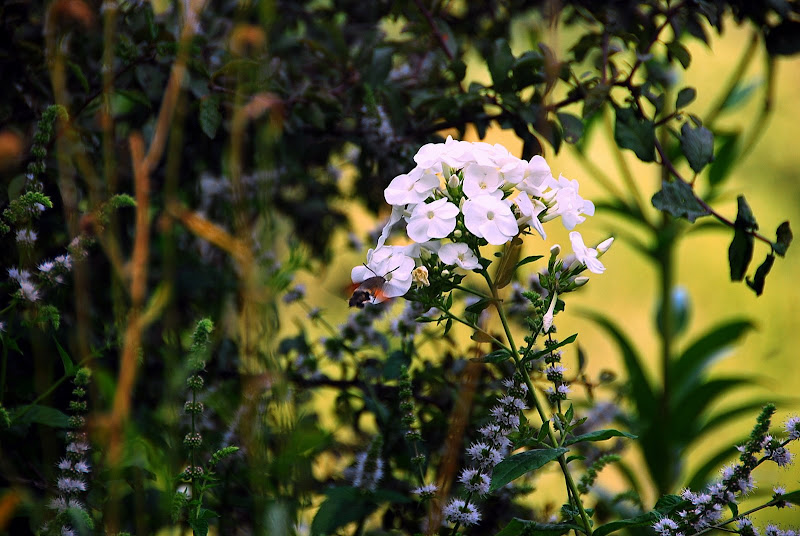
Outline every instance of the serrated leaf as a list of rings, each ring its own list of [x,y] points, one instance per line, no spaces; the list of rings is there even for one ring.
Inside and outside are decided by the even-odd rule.
[[[697,92],[696,92],[695,88],[687,87],[680,90],[677,96],[675,105],[676,109],[680,109],[686,106],[695,100]]]
[[[713,150],[714,140],[712,132],[703,126],[692,127],[690,123],[687,122],[682,125],[680,142],[681,148],[688,161],[691,169],[698,173],[709,163],[713,160]]]
[[[687,219],[693,223],[698,218],[710,214],[710,211],[701,204],[695,196],[691,187],[686,183],[677,179],[671,182],[662,181],[662,190],[654,194],[651,201],[654,207],[658,209],[669,213],[675,217],[682,217]]]
[[[577,525],[564,523],[542,523],[514,518],[499,532],[494,536],[559,536],[571,530],[583,532],[584,528]]]
[[[530,472],[540,468],[551,461],[568,452],[567,448],[558,448],[531,450],[516,454],[502,461],[494,467],[492,474],[491,482],[489,493],[493,492],[519,477]]]
[[[779,225],[776,232],[777,238],[776,242],[772,244],[775,253],[782,257],[784,256],[793,239],[793,235],[788,220]]]
[[[538,359],[545,356],[558,349],[575,341],[577,337],[577,334],[574,334],[562,340],[557,343],[557,344],[545,349],[530,354],[522,360],[522,364],[529,362],[529,361]]]
[[[578,143],[578,142],[583,135],[584,129],[583,121],[579,118],[571,114],[563,112],[557,112],[557,116],[563,130],[563,137],[565,142],[572,144]]]
[[[654,161],[655,145],[655,128],[652,121],[639,119],[633,109],[629,108],[618,108],[616,111],[615,128],[614,135],[615,141],[620,147],[632,150],[641,161],[650,162]]]
[[[752,280],[748,277],[746,280],[746,284],[752,289],[753,289],[757,296],[760,296],[763,292],[766,277],[770,271],[775,261],[775,256],[769,253],[762,264],[758,267]]]
[[[219,110],[220,104],[220,98],[215,95],[211,95],[201,100],[198,118],[202,130],[210,139],[214,139],[222,120],[221,114]]]
[[[562,445],[567,446],[586,441],[594,442],[606,440],[615,437],[625,437],[631,439],[636,439],[639,437],[630,433],[613,429],[606,429],[602,430],[598,430],[570,438],[568,438]]]

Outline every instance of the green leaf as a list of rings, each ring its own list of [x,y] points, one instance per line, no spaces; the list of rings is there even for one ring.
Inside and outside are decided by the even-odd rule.
[[[765,34],[765,41],[767,52],[772,56],[790,56],[800,52],[800,22],[786,19],[778,25],[771,27],[767,27]]]
[[[88,81],[81,67],[77,64],[71,61],[67,60],[67,63],[74,76],[77,78],[85,92],[89,92],[90,89]]]
[[[528,256],[518,262],[516,266],[518,268],[524,265],[529,263],[534,262],[544,257],[540,255],[535,255],[533,256]]]
[[[653,511],[631,518],[612,522],[599,527],[593,531],[593,535],[598,536],[604,536],[624,528],[639,527],[649,525],[668,515],[685,502],[678,495],[667,495],[660,498],[657,502]]]
[[[563,138],[567,143],[574,144],[578,142],[582,136],[584,131],[584,125],[581,119],[571,114],[563,112],[557,112],[557,116],[561,124],[563,131]]]
[[[69,417],[62,412],[52,407],[39,405],[26,405],[15,408],[11,413],[11,421],[17,423],[27,425],[35,423],[40,424],[54,428],[65,428],[69,427]]]
[[[367,516],[377,509],[378,503],[372,500],[368,494],[360,489],[352,487],[335,487],[325,491],[327,497],[318,510],[312,522],[310,531],[312,536],[332,534],[338,528]]]
[[[751,384],[752,380],[743,377],[721,378],[711,380],[695,385],[692,389],[684,391],[680,397],[676,397],[671,400],[672,418],[674,423],[680,423],[679,427],[673,430],[672,437],[680,442],[687,443],[696,437],[695,430],[699,428],[702,421],[705,417],[705,413],[709,406],[733,389]]]
[[[737,85],[722,104],[720,111],[728,111],[736,108],[745,103],[757,88],[762,85],[762,82],[757,80],[748,84],[741,83]]]
[[[509,72],[514,62],[514,58],[507,39],[497,39],[494,43],[491,54],[487,59],[488,67],[494,84],[501,86],[508,81]]]
[[[751,232],[759,228],[754,218],[751,210],[744,197],[740,195],[737,199],[738,205],[738,210],[737,217],[734,224],[735,228],[734,237],[730,245],[728,254],[729,258],[730,272],[732,281],[739,281],[743,280],[749,264],[752,259],[754,247],[754,238]]]
[[[465,308],[465,312],[473,314],[479,314],[490,305],[492,304],[494,300],[490,298],[482,298],[477,302]]]
[[[219,110],[220,104],[220,98],[214,94],[200,100],[200,106],[198,119],[202,130],[209,138],[214,139],[217,131],[221,123],[222,117]]]
[[[610,334],[617,344],[622,354],[628,376],[628,381],[631,386],[631,390],[639,415],[646,416],[654,416],[656,409],[656,399],[653,390],[641,364],[642,360],[633,346],[617,326],[603,316],[595,313],[588,312],[583,314],[591,319]]]
[[[680,90],[677,96],[675,105],[676,109],[680,109],[686,106],[695,100],[697,93],[695,89],[691,87],[687,87]]]
[[[681,398],[686,390],[699,383],[707,367],[755,327],[749,320],[740,319],[728,321],[713,328],[692,343],[671,366],[671,382],[676,388],[673,397]]]
[[[522,361],[523,364],[528,362],[532,360],[538,359],[545,356],[549,354],[553,351],[566,345],[570,344],[576,340],[578,334],[574,334],[562,340],[557,343],[557,344],[539,351],[533,353],[524,358]]]
[[[510,352],[504,349],[500,349],[492,352],[481,357],[477,358],[471,358],[471,361],[487,363],[499,363],[508,360],[511,356]]]
[[[752,280],[748,277],[746,279],[746,283],[750,288],[754,290],[757,296],[760,296],[763,292],[766,277],[774,264],[775,256],[769,253],[762,264],[758,267]]]
[[[668,56],[672,59],[674,59],[681,63],[681,64],[684,69],[688,68],[691,61],[691,56],[688,50],[682,44],[677,41],[672,42],[667,44]]]
[[[613,437],[625,437],[631,439],[637,439],[638,436],[630,433],[613,429],[606,429],[602,430],[598,430],[584,434],[569,438],[563,443],[564,446],[568,446],[574,444],[586,441],[601,441],[609,439]]]
[[[650,162],[654,161],[655,143],[655,128],[652,121],[639,119],[632,108],[618,108],[616,111],[615,130],[614,135],[615,141],[620,147],[632,150],[641,161]]]
[[[713,152],[714,140],[712,132],[706,128],[702,126],[693,127],[688,121],[682,125],[680,142],[681,148],[688,161],[691,169],[698,173],[709,163],[713,160]]]
[[[800,505],[800,490],[796,490],[782,495],[781,494],[780,499],[794,505]]]
[[[776,242],[772,244],[775,253],[782,257],[783,257],[792,241],[793,237],[789,222],[785,221],[779,225],[776,232],[777,238]]]
[[[496,465],[493,470],[489,493],[493,492],[519,477],[539,468],[569,451],[565,448],[548,448],[550,449],[529,450],[513,455]]]
[[[514,518],[499,532],[494,536],[559,536],[571,530],[579,531],[583,532],[584,528],[577,525],[564,523],[542,523]]]
[[[710,211],[701,204],[695,196],[691,187],[680,179],[676,179],[671,182],[662,181],[662,190],[654,194],[651,201],[654,207],[658,209],[669,213],[675,217],[682,217],[687,219],[693,223],[698,218],[710,214]]]
[[[716,186],[722,183],[729,175],[738,157],[738,142],[740,134],[738,131],[731,134],[724,134],[717,137],[721,139],[721,143],[716,155],[710,167],[709,176],[709,182],[712,186]]]
[[[73,375],[76,368],[71,358],[59,343],[55,337],[53,339],[56,346],[64,367],[65,375],[69,376]]]
[[[511,241],[504,246],[498,267],[495,273],[495,284],[496,288],[501,289],[508,285],[512,280],[521,252],[523,241],[519,236],[515,236]]]

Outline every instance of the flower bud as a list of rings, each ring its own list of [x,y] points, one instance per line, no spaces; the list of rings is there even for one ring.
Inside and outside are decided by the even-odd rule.
[[[446,270],[442,270],[441,275],[444,277],[448,277],[450,274],[449,270],[445,269]]]
[[[579,276],[574,279],[573,283],[575,288],[577,288],[585,285],[589,280],[589,278],[584,276]]]
[[[463,236],[463,232],[459,229],[456,229],[453,234],[454,237],[456,238],[460,238]]]
[[[614,237],[610,237],[596,246],[598,247],[595,248],[598,253],[598,257],[599,257],[603,254],[609,249],[612,244],[614,240]]]
[[[457,175],[453,174],[449,177],[447,184],[448,188],[452,189],[456,189],[460,186],[460,181]]]
[[[541,330],[543,334],[548,333],[552,327],[553,322],[554,318],[554,309],[557,302],[557,293],[554,293],[549,307],[542,320],[542,328]]]

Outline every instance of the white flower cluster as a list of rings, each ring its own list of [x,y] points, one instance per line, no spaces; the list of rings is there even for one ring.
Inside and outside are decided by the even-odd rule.
[[[362,283],[372,278],[382,278],[379,296],[367,289],[373,302],[404,295],[415,281],[421,284],[427,284],[424,273],[411,274],[420,264],[421,255],[435,255],[442,264],[468,270],[480,269],[478,247],[485,244],[503,245],[521,233],[535,231],[543,238],[547,238],[542,223],[559,217],[567,230],[572,230],[595,211],[593,203],[580,197],[578,182],[561,176],[555,180],[545,159],[536,155],[528,161],[513,156],[502,145],[452,140],[449,136],[445,143],[427,144],[420,148],[414,158],[416,168],[394,178],[384,192],[385,199],[392,207],[392,213],[377,242],[377,246],[368,252],[366,265],[353,268],[351,275],[353,283]],[[570,236],[576,258],[594,273],[602,273],[605,269],[597,258],[599,251],[585,246],[579,233],[573,232]],[[406,222],[406,235],[413,243],[407,246],[385,245],[394,226],[402,221]]]

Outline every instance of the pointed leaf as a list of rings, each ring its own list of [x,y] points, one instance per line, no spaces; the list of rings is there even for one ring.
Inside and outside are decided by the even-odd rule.
[[[220,104],[220,98],[214,95],[201,99],[198,119],[202,130],[209,138],[214,139],[222,120],[221,114],[219,110]]]
[[[725,378],[715,379],[699,384],[692,389],[687,391],[680,397],[675,397],[671,402],[673,413],[672,422],[679,423],[672,431],[672,437],[681,442],[687,442],[696,436],[696,430],[700,428],[704,415],[709,406],[733,389],[752,384],[752,380],[744,377]]]
[[[734,224],[735,228],[734,237],[729,248],[729,260],[731,279],[733,281],[739,281],[743,280],[748,267],[753,255],[754,245],[754,238],[750,232],[759,229],[751,210],[744,197],[740,195],[737,199],[738,205],[737,217]]]
[[[550,347],[533,353],[524,358],[522,361],[523,364],[528,362],[532,360],[538,359],[545,356],[549,354],[553,351],[566,345],[570,344],[576,340],[578,334],[574,334],[562,340],[557,343],[557,344]]]
[[[653,122],[649,120],[640,120],[632,108],[617,108],[616,113],[615,128],[614,137],[616,142],[620,147],[632,150],[641,161],[650,162],[654,161],[655,143],[655,128]]]
[[[334,487],[325,492],[327,497],[318,510],[311,524],[311,534],[320,536],[334,533],[336,529],[349,523],[360,519],[372,513],[378,507],[378,503],[374,501],[362,490],[352,487]]]
[[[571,530],[579,531],[583,532],[583,528],[577,525],[564,523],[542,523],[515,518],[499,532],[494,536],[559,536]]]
[[[567,446],[586,441],[601,441],[609,439],[613,437],[625,437],[631,439],[637,439],[638,436],[630,433],[613,429],[605,429],[601,430],[598,430],[570,438],[568,438],[562,445]]]
[[[495,284],[498,289],[502,289],[510,283],[512,279],[521,254],[521,250],[523,242],[521,238],[517,235],[508,243],[504,247],[497,270],[495,274]]]
[[[797,490],[781,495],[781,499],[785,501],[794,505],[800,505],[800,490]]]
[[[698,218],[710,214],[709,210],[699,202],[690,186],[681,180],[677,179],[671,182],[662,181],[662,190],[656,193],[652,198],[652,203],[655,208],[669,213],[675,217],[684,217],[693,223]]]
[[[479,314],[490,305],[492,304],[494,300],[487,298],[483,298],[477,302],[465,308],[465,312],[475,314]]]
[[[653,511],[645,513],[635,517],[627,519],[611,522],[597,528],[592,534],[596,536],[604,536],[622,529],[626,528],[648,526],[671,513],[685,502],[677,495],[667,495],[660,498],[656,504]]]
[[[606,330],[616,342],[622,354],[632,391],[634,401],[637,407],[638,414],[644,416],[651,416],[655,414],[656,408],[656,399],[652,388],[642,366],[642,359],[627,338],[617,326],[601,315],[589,312],[584,314]]]
[[[745,335],[756,326],[748,320],[741,319],[728,321],[711,329],[705,334],[693,342],[673,364],[671,368],[671,380],[676,389],[672,396],[678,398],[682,396],[682,392],[691,386],[697,384],[708,366],[724,352],[734,345]]]
[[[680,141],[681,148],[689,163],[692,170],[698,173],[709,163],[713,160],[713,156],[714,138],[712,132],[703,126],[692,127],[691,123],[687,122],[682,125]]]
[[[746,284],[755,291],[756,295],[760,296],[763,292],[766,277],[770,271],[775,261],[775,256],[771,254],[768,254],[762,264],[757,269],[753,279],[746,278]]]
[[[535,255],[533,256],[528,256],[518,262],[516,266],[518,268],[524,265],[529,263],[534,262],[544,257],[540,255]]]
[[[739,131],[731,134],[724,134],[717,137],[721,140],[720,147],[710,167],[709,176],[709,183],[713,186],[721,184],[729,175],[738,157],[738,142],[740,134]]]
[[[583,121],[579,118],[570,114],[562,112],[558,112],[557,115],[562,127],[564,140],[568,143],[573,144],[577,143],[583,135],[584,127]]]
[[[71,358],[59,343],[57,339],[53,337],[57,350],[61,358],[63,366],[65,371],[65,375],[69,376],[73,375],[76,368]]]
[[[778,228],[776,232],[777,239],[773,246],[775,253],[782,257],[783,257],[792,241],[793,237],[789,222],[785,220]]]
[[[492,342],[493,338],[487,333],[482,331],[475,331],[470,337],[470,339],[476,342],[483,343]]]
[[[551,448],[549,449],[530,450],[516,454],[502,461],[494,467],[489,492],[493,492],[519,477],[539,468],[569,451],[565,448]]]
[[[680,109],[686,106],[695,100],[697,92],[696,92],[695,88],[687,87],[680,90],[677,96],[675,105],[676,109]]]
[[[490,363],[499,363],[510,359],[511,355],[509,351],[504,349],[500,349],[502,350],[497,350],[478,358],[471,358],[470,360],[475,362]]]

